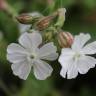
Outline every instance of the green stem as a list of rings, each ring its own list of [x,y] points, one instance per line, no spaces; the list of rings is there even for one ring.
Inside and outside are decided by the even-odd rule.
[[[10,18],[11,16],[14,21],[16,21],[16,19],[15,19],[18,14],[14,8],[6,1],[6,8],[5,6],[4,12],[10,16]]]
[[[49,6],[48,4],[49,8],[49,14],[50,14],[54,11],[55,3],[56,3],[55,0],[52,0],[52,3],[51,0]]]

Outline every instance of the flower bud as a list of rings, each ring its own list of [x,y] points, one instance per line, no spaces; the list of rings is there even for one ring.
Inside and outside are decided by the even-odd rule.
[[[0,10],[6,10],[7,6],[7,2],[4,0],[0,0]]]
[[[42,17],[44,17],[42,15],[36,12],[32,12],[34,13],[24,14],[22,14],[16,17],[16,18],[20,23],[25,24],[31,24],[37,21]]]
[[[39,20],[36,24],[37,29],[41,31],[42,30],[46,29],[51,23],[52,21],[56,16],[56,14],[52,14],[54,15],[44,17]]]
[[[28,24],[32,23],[32,21],[33,17],[29,15],[25,14],[23,14],[15,18],[21,23],[24,24]]]
[[[67,32],[62,32],[58,33],[58,41],[59,45],[63,48],[70,47],[72,44],[74,39],[71,33]]]
[[[65,8],[61,8],[57,10],[58,14],[58,18],[56,23],[55,26],[60,28],[64,25],[65,17],[66,9]]]
[[[52,32],[47,32],[45,33],[45,37],[47,40],[45,41],[50,41],[52,38]]]

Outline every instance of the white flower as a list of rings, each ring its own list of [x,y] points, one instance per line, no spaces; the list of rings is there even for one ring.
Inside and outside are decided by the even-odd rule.
[[[93,43],[86,44],[91,37],[89,34],[80,33],[82,34],[75,36],[74,41],[71,48],[63,48],[61,54],[60,58],[59,56],[59,61],[62,67],[60,74],[62,77],[66,78],[66,74],[67,76],[67,78],[70,79],[74,78],[79,74],[77,73],[83,74],[87,73],[89,69],[95,67],[96,61],[96,59],[90,56],[91,54],[95,54],[96,52],[96,41],[92,42]]]
[[[19,23],[18,28],[19,26],[19,30],[21,34],[26,32],[30,29],[32,25],[30,24],[23,24]],[[27,14],[34,17],[42,17],[43,15],[38,12],[33,12],[31,13],[25,13]]]
[[[54,42],[48,43],[46,44],[41,47],[40,47],[42,42],[42,38],[40,34],[41,33],[36,32],[30,33],[25,32],[27,33],[22,34],[20,38],[19,37],[19,41],[20,45],[15,43],[10,44],[7,49],[7,59],[12,63],[13,63],[11,67],[13,71],[14,74],[18,76],[22,79],[26,80],[31,70],[32,67],[33,71],[33,72],[36,78],[40,80],[43,80],[50,76],[53,70],[51,66],[46,62],[43,60],[47,60],[52,61],[56,59],[57,59],[58,55],[56,52],[57,50],[53,43]]]

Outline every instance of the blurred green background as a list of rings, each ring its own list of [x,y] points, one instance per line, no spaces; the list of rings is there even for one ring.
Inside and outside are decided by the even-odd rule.
[[[12,72],[10,65],[10,64],[6,59],[6,49],[8,44],[12,42],[17,42],[19,35],[20,34],[18,25],[12,17],[11,17],[5,12],[1,10],[0,11],[0,96],[96,96],[96,68],[90,70],[87,74],[83,75],[80,75],[80,73],[76,79],[68,80],[63,78],[59,75],[61,67],[58,61],[52,62],[51,63],[51,64],[54,69],[54,71],[51,77],[50,77],[46,80],[42,81],[36,80],[32,73],[30,73],[30,75],[26,81],[24,81],[13,75]],[[91,34],[92,36],[92,40],[96,40],[96,0],[54,0],[55,4],[54,8],[53,9],[53,4],[48,5],[47,2],[49,0],[6,0],[6,2],[8,2],[15,11],[15,12],[19,14],[22,13],[37,11],[43,13],[41,14],[47,15],[51,12],[61,7],[65,7],[67,10],[66,15],[66,19],[65,23],[63,27],[64,30],[67,31],[71,32],[73,34],[77,34],[80,32],[86,32]]]

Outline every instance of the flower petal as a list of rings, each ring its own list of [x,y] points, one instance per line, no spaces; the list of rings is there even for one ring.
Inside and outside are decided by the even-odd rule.
[[[28,63],[25,59],[24,61],[17,63],[12,64],[11,69],[12,67],[13,73],[14,75],[19,76],[19,78],[26,80],[31,70],[31,65],[29,63],[29,61]]]
[[[75,53],[70,49],[72,48],[63,48],[61,52],[61,54],[58,60],[63,68],[64,66],[66,70],[67,66],[66,64],[69,64],[70,61],[73,57]]]
[[[74,52],[71,48],[63,48],[61,54],[65,56],[73,56],[75,54],[75,50]]]
[[[78,69],[81,74],[83,74],[87,73],[89,69],[95,67],[96,61],[96,59],[90,56],[84,56],[80,58],[78,62]]]
[[[95,54],[96,52],[96,41],[93,42],[88,44],[87,44],[82,50],[84,54]]]
[[[60,75],[64,78],[66,78],[67,70],[67,68],[62,68],[60,72]],[[65,66],[66,66],[66,65],[65,64]]]
[[[57,59],[58,57],[58,53],[50,53],[50,54],[41,58],[41,59],[46,60],[52,61]]]
[[[58,55],[56,52],[57,50],[56,46],[54,46],[53,42],[49,43],[48,43],[44,45],[44,46],[40,48],[39,53],[40,59],[51,60],[52,61],[57,59]]]
[[[74,56],[74,52],[69,48],[63,48],[63,49],[58,61],[59,61],[62,67],[60,74],[61,76],[65,78],[67,74],[67,78],[70,79],[75,78],[78,74],[76,67],[77,68],[75,60],[73,58]]]
[[[26,56],[27,55],[18,53],[14,53],[12,54],[7,54],[7,60],[8,60],[12,63],[18,63],[25,60],[23,59],[26,59]]]
[[[78,74],[77,65],[78,64],[77,60],[73,60],[75,59],[71,60],[71,61],[68,67],[67,78],[67,79],[71,79],[76,78]]]
[[[69,63],[64,63],[61,70],[60,75],[65,78],[66,78],[67,75],[67,79],[71,79],[75,78],[78,74],[77,65],[75,61],[71,58],[68,62]]]
[[[83,47],[91,37],[90,34],[79,33],[81,34],[76,36],[75,35],[74,41],[72,45],[72,49],[75,50],[79,50],[83,48]]]
[[[30,50],[31,48],[31,51],[36,48],[42,43],[42,39],[41,35],[37,32],[34,31],[33,33],[27,33],[27,32],[21,35],[21,37],[19,39],[19,43],[27,49],[29,49]]]
[[[43,61],[39,60],[37,61],[36,61],[34,66],[33,67],[35,77],[40,80],[43,80],[50,76],[53,70],[51,66],[47,63]]]
[[[8,54],[17,53],[23,53],[21,54],[26,53],[25,49],[18,44],[14,43],[13,43],[9,45],[8,46],[7,50]]]

